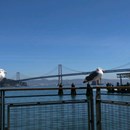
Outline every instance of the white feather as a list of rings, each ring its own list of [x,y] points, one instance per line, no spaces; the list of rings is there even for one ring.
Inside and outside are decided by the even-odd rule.
[[[0,69],[0,81],[2,81],[6,76],[6,71],[4,69]]]

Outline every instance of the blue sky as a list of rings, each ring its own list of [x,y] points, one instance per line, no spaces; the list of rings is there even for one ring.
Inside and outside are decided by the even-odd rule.
[[[26,75],[33,76],[40,76],[48,72],[60,64],[66,66],[75,70],[84,71],[90,71],[100,66],[102,68],[106,69],[110,69],[121,65],[130,62],[130,0],[0,0],[0,57],[1,61],[0,63],[0,67],[5,69],[8,73],[8,77],[10,77],[18,71]]]

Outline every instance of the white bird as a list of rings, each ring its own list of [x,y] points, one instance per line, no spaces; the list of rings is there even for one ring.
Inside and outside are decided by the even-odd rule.
[[[6,76],[6,71],[4,69],[0,69],[0,81],[2,81]]]
[[[92,81],[99,81],[101,78],[103,74],[103,70],[101,68],[97,68],[96,70],[90,73],[90,75],[86,76],[83,82],[84,83]]]

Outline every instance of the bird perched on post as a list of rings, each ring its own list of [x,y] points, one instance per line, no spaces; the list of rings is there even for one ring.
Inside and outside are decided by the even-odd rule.
[[[0,69],[0,81],[1,81],[5,78],[6,74],[6,71],[4,69]]]
[[[92,81],[97,81],[99,85],[99,80],[100,80],[103,74],[103,70],[101,68],[97,68],[96,70],[91,72],[88,76],[86,76],[83,82],[84,83]]]

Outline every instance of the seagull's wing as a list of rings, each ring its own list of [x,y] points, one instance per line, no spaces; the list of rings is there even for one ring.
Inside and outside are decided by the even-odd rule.
[[[89,76],[94,78],[94,77],[98,76],[98,72],[96,71],[92,71],[94,72],[91,72]]]
[[[91,81],[92,80],[97,76],[98,76],[98,72],[96,71],[94,71],[90,73],[90,75],[85,78],[84,83],[87,82]]]

